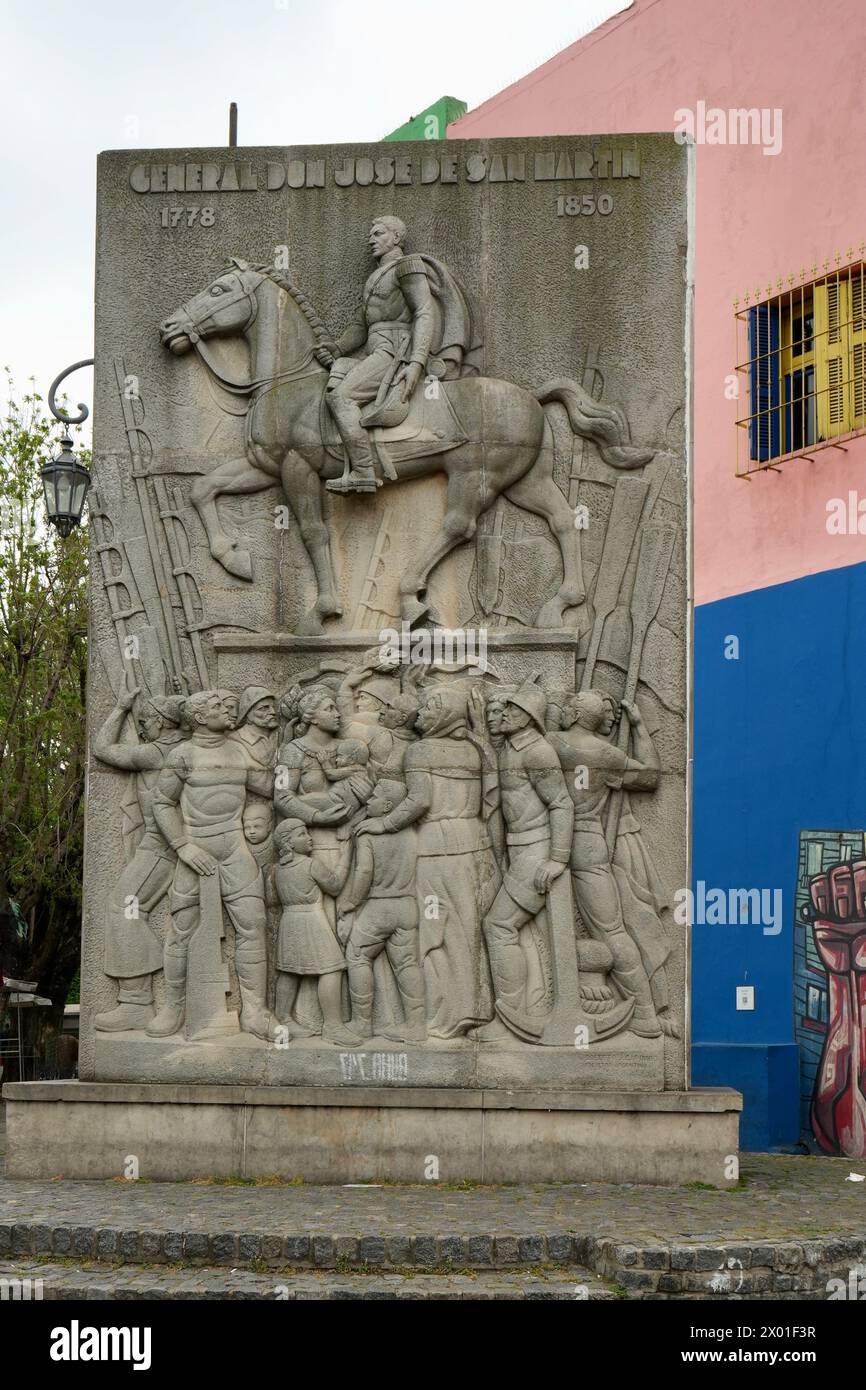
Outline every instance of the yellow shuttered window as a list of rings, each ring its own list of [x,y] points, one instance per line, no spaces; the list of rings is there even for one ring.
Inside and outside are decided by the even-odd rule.
[[[849,262],[832,272],[826,260],[820,278],[796,284],[792,275],[786,291],[777,280],[778,295],[768,283],[766,299],[757,290],[753,304],[747,295],[743,309],[736,300],[738,371],[748,389],[748,409],[737,418],[738,432],[737,476],[747,476],[758,468],[775,467],[790,457],[823,447],[840,448],[843,436],[866,432],[866,242],[857,258],[849,247]]]

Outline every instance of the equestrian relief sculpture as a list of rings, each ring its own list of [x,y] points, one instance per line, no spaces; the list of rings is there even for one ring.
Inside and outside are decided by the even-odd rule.
[[[399,578],[401,617],[415,623],[430,615],[426,594],[430,573],[452,550],[474,538],[480,517],[502,496],[546,521],[559,547],[562,569],[560,588],[537,610],[535,626],[555,629],[585,598],[579,535],[572,510],[553,478],[553,441],[544,406],[561,402],[576,438],[594,441],[604,462],[616,469],[637,469],[651,460],[654,450],[632,445],[623,412],[597,401],[575,381],[557,377],[534,391],[478,374],[483,345],[470,299],[447,268],[432,256],[404,253],[405,226],[398,217],[382,216],[373,223],[368,241],[377,266],[365,284],[357,317],[336,342],[311,304],[285,271],[232,258],[228,269],[161,323],[163,345],[178,356],[195,348],[219,386],[248,399],[245,457],[227,461],[196,482],[190,497],[206,529],[211,555],[232,575],[252,580],[251,554],[219,522],[217,497],[258,492],[280,481],[314,570],[317,596],[299,631],[322,632],[324,620],[340,616],[328,530],[323,514],[322,482],[330,492],[374,494],[380,485],[441,472],[447,476],[446,512],[435,535]],[[243,337],[249,348],[250,380],[243,382],[227,374],[209,348],[212,339]]]

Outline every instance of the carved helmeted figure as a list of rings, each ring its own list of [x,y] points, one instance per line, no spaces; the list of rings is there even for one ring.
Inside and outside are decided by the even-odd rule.
[[[345,737],[362,740],[368,748],[370,760],[379,771],[386,765],[393,744],[393,738],[388,728],[379,719],[380,713],[392,698],[399,693],[399,684],[392,676],[374,675],[375,668],[367,663],[349,671],[337,690],[335,700],[341,716],[341,731]]]
[[[156,822],[178,859],[171,895],[172,918],[164,953],[166,1004],[146,1031],[152,1036],[170,1036],[183,1025],[186,1009],[188,943],[200,924],[200,876],[218,874],[221,900],[234,926],[236,942],[235,961],[241,997],[241,1029],[261,1037],[274,1038],[274,1026],[264,1006],[267,976],[265,903],[262,873],[245,840],[242,821],[248,789],[262,796],[270,796],[273,775],[259,768],[243,745],[228,736],[233,719],[218,691],[197,692],[186,701],[193,736],[172,750],[161,773],[152,801]],[[222,924],[206,922],[203,929],[218,932]]]
[[[249,686],[242,691],[237,705],[236,727],[232,734],[233,738],[245,745],[254,761],[264,769],[271,769],[274,764],[279,738],[278,732],[279,720],[277,709],[277,697],[264,687]]]
[[[402,250],[407,228],[397,216],[381,216],[374,221],[367,241],[379,266],[366,280],[360,314],[337,342],[325,398],[339,429],[351,468],[341,479],[326,483],[332,491],[375,492],[377,484],[367,428],[401,423],[407,403],[429,367],[431,355],[449,348],[460,355],[471,346],[471,320],[466,299],[443,266],[422,255],[406,255]],[[451,311],[448,318],[463,318],[457,333],[445,334],[457,340],[453,343],[436,342],[438,318],[429,276],[434,272],[447,297],[457,302],[463,313]],[[453,363],[439,358],[434,375],[445,376]],[[375,400],[377,408],[361,410]],[[348,355],[361,350],[361,357]]]
[[[625,926],[620,898],[602,823],[603,812],[612,790],[622,787],[634,790],[651,790],[659,783],[659,758],[636,705],[624,701],[621,708],[631,724],[634,740],[634,759],[605,739],[614,721],[611,697],[590,689],[567,699],[562,710],[563,729],[547,734],[560,759],[575,808],[571,864],[572,886],[578,911],[591,937],[605,942],[613,955],[612,979],[625,998],[635,998],[635,1010],[628,1028],[640,1036],[657,1037],[662,1031],[655,1008],[649,979],[639,950]]]
[[[175,854],[165,842],[153,815],[153,797],[161,768],[172,749],[187,737],[180,728],[180,702],[172,697],[142,699],[138,722],[141,744],[120,743],[122,728],[139,692],[133,689],[121,692],[116,705],[94,741],[94,754],[107,765],[134,773],[136,799],[144,832],[108,899],[105,922],[105,972],[118,985],[118,1007],[96,1016],[93,1026],[102,1031],[123,1031],[144,1028],[153,1018],[153,975],[163,967],[162,946],[150,925],[149,916],[171,886],[175,868]]]
[[[430,1036],[453,1038],[490,1019],[492,1011],[487,963],[481,940],[481,923],[497,889],[499,875],[486,825],[482,752],[468,725],[468,697],[464,691],[445,687],[427,693],[416,719],[421,738],[407,748],[403,770],[409,794],[386,816],[362,821],[357,833],[387,834],[418,823],[416,887],[420,917],[420,944]]]
[[[569,863],[573,821],[573,806],[556,751],[544,736],[545,694],[536,684],[529,680],[515,692],[503,694],[501,716],[494,709],[493,722],[505,737],[499,757],[501,807],[505,824],[508,865],[494,903],[483,924],[496,995],[495,1006],[499,1022],[477,1031],[483,1041],[500,1035],[503,1024],[528,1042],[538,1040],[544,1029],[545,1017],[529,1013],[527,997],[527,964],[520,938],[521,929],[543,909],[550,885]],[[489,722],[492,703],[488,700],[487,713]]]
[[[250,686],[243,689],[237,703],[236,726],[231,736],[246,748],[254,762],[265,771],[274,767],[279,740],[279,722],[277,697],[265,687]],[[272,856],[273,807],[271,802],[249,795],[243,816],[244,832],[254,857],[264,870]]]
[[[357,838],[353,871],[341,909],[343,916],[354,918],[348,933],[346,953],[352,1009],[352,1028],[365,1038],[373,1035],[374,963],[384,948],[397,982],[405,1021],[381,1029],[382,1035],[400,1041],[423,1041],[426,1035],[424,988],[419,956],[418,905],[415,890],[417,834],[414,824],[379,836],[364,835]],[[369,816],[386,818],[405,798],[408,789],[398,781],[383,779],[378,782],[367,804]]]

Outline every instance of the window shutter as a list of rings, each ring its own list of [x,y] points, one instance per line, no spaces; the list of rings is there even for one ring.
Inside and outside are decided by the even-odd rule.
[[[851,359],[850,376],[851,380],[850,429],[860,428],[866,423],[866,284],[863,267],[851,272],[849,284],[851,311]]]
[[[752,307],[749,311],[749,351],[751,416],[750,423],[750,455],[753,460],[766,461],[780,454],[779,368],[779,343],[780,309],[777,305],[764,304]]]
[[[818,436],[826,440],[852,429],[849,401],[853,368],[850,364],[852,356],[849,346],[850,310],[849,283],[841,278],[814,287]]]

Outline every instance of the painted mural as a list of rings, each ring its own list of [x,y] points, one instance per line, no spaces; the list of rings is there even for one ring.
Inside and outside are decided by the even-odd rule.
[[[803,830],[800,834],[795,916],[795,1031],[800,1050],[801,1127],[805,1138],[820,1152],[860,1159],[866,1158],[866,832],[861,830],[835,831]]]

